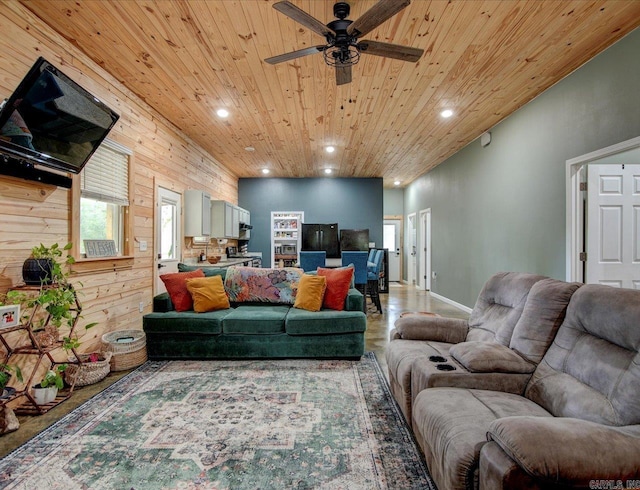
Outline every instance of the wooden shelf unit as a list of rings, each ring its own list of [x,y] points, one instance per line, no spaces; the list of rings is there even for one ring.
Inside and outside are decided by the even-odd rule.
[[[30,387],[34,384],[34,379],[45,357],[49,364],[47,369],[51,369],[57,365],[74,363],[81,364],[80,357],[74,348],[70,348],[77,361],[60,362],[55,360],[51,353],[63,346],[58,334],[58,339],[50,345],[41,345],[34,331],[34,321],[40,319],[44,320],[40,326],[43,330],[51,322],[51,315],[43,311],[40,304],[36,304],[29,313],[27,321],[16,326],[0,329],[0,342],[6,351],[3,364],[10,364],[11,357],[18,355],[29,355],[39,357],[30,369],[30,373],[22,390],[18,390],[7,398],[0,399],[0,407],[20,397],[27,399],[14,410],[18,414],[39,415],[45,413],[70,397],[74,389],[75,382],[59,392],[54,401],[44,405],[37,405],[30,391]],[[72,335],[79,320],[82,307],[78,299],[77,292],[73,289],[75,305],[71,310],[73,316],[69,326],[68,336]],[[18,286],[10,290],[36,294],[43,288],[53,288],[58,286],[54,284],[41,286]],[[28,338],[26,342],[12,345],[15,340],[4,338],[7,334],[19,331],[25,331]]]

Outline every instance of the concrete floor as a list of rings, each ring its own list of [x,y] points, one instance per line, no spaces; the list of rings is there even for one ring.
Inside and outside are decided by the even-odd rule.
[[[365,335],[365,351],[373,351],[384,373],[387,374],[387,367],[385,357],[385,353],[389,340],[389,335],[395,321],[403,312],[416,311],[430,311],[444,316],[468,319],[467,313],[453,306],[434,298],[427,291],[419,291],[413,287],[392,283],[389,288],[389,293],[380,295],[383,313],[378,313],[374,306],[368,303],[367,324],[367,331]],[[77,388],[70,398],[45,414],[37,416],[18,416],[20,427],[17,431],[0,436],[0,457],[3,457],[54,423],[68,413],[128,373],[130,371],[111,373],[101,382],[88,386]]]

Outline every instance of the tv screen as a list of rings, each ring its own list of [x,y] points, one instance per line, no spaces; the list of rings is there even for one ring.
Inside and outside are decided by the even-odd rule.
[[[4,104],[0,112],[0,152],[12,158],[67,172],[78,173],[101,143],[119,118],[116,113],[44,59],[39,58],[10,97]]]
[[[340,232],[340,247],[342,251],[369,251],[369,229],[360,229],[356,230],[350,229],[342,229]]]

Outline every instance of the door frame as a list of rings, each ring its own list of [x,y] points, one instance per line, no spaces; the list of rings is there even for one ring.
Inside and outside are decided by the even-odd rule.
[[[412,259],[413,256],[411,250],[407,249],[406,258],[407,256],[407,284],[411,285],[413,279],[414,286],[418,287],[417,286],[416,275],[417,277],[417,258]],[[411,230],[416,230],[416,254],[417,252],[417,225],[416,221],[418,217],[416,212],[407,214],[407,218],[408,234],[409,238],[406,242],[408,247],[412,247],[413,234]],[[413,224],[413,228],[409,228],[412,226]],[[413,267],[411,266],[413,261]]]
[[[640,147],[640,136],[567,160],[565,173],[566,179],[566,280],[570,282],[585,282],[580,254],[584,248],[584,239],[583,235],[584,223],[583,191],[580,190],[580,184],[584,181],[586,165],[597,160]]]
[[[158,236],[160,224],[160,217],[158,213],[160,194],[160,188],[174,193],[180,196],[180,216],[178,216],[178,235],[177,245],[179,249],[177,253],[178,260],[182,260],[182,253],[184,237],[183,228],[183,213],[182,192],[176,190],[172,184],[154,178],[154,195],[153,218],[153,261],[152,288],[154,297],[158,292],[156,282],[158,271],[159,257],[158,259],[159,249]]]
[[[418,268],[419,272],[418,277],[418,284],[421,290],[430,291],[431,289],[431,244],[432,240],[431,229],[431,208],[427,208],[419,211],[419,218],[418,223],[420,232],[418,233],[419,243],[419,257]],[[424,285],[420,278],[420,274],[422,274],[424,278]],[[422,229],[423,217],[424,219],[424,229]]]

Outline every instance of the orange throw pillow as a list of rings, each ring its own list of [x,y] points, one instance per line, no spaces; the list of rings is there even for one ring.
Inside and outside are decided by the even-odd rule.
[[[344,303],[349,290],[354,270],[353,268],[341,268],[331,269],[318,267],[317,271],[317,275],[326,277],[327,284],[323,302],[323,307],[339,311],[344,310]]]
[[[187,279],[186,286],[193,300],[193,308],[195,312],[204,312],[230,308],[230,304],[229,299],[225,291],[221,276]]]
[[[186,280],[191,278],[204,277],[204,272],[200,269],[194,270],[196,271],[172,273],[161,275],[160,278],[163,282],[165,286],[176,311],[187,311],[192,309],[193,304],[192,298],[186,286]]]
[[[294,307],[310,311],[319,311],[322,307],[324,295],[326,288],[326,277],[315,275],[303,274],[299,281]]]

